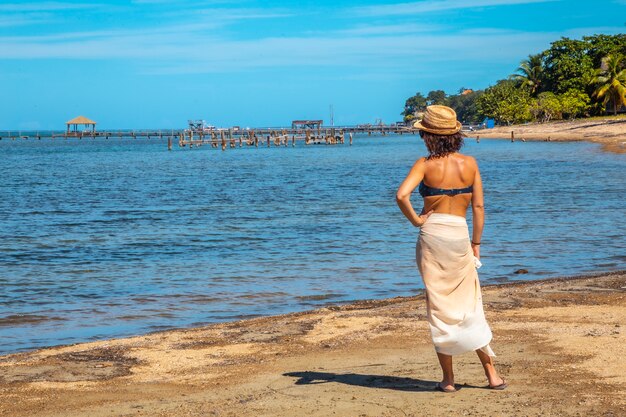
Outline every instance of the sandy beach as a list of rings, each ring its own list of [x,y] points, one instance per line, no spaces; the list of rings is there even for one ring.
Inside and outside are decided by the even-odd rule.
[[[568,120],[545,123],[536,123],[521,125],[501,126],[491,129],[485,129],[475,132],[465,132],[471,138],[475,138],[477,134],[482,138],[501,138],[510,140],[512,131],[516,140],[565,141],[589,141],[601,143],[606,151],[621,153],[626,153],[626,115],[610,117],[600,117],[585,119]]]
[[[196,329],[176,330],[123,339],[73,345],[5,356],[0,359],[0,416],[274,416],[462,416],[617,416],[626,414],[626,340],[623,327],[626,322],[626,271],[602,275],[488,286],[483,289],[486,313],[495,335],[492,345],[498,356],[497,365],[511,387],[501,392],[489,390],[476,357],[472,352],[455,358],[457,393],[443,394],[432,390],[441,375],[426,325],[423,296],[359,302],[299,313],[218,324]]]

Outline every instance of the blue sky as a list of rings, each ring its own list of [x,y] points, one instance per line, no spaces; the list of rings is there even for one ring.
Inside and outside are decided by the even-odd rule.
[[[329,120],[329,105],[333,105],[336,125],[373,122],[379,118],[387,123],[399,120],[404,100],[418,91],[441,89],[453,94],[463,87],[481,89],[513,72],[522,58],[546,48],[562,35],[575,38],[596,33],[626,33],[626,0],[585,1],[549,0],[427,0],[411,2],[377,1],[262,1],[232,0],[179,1],[149,0],[96,2],[80,1],[46,1],[24,2],[7,0],[0,4],[0,129],[64,129],[64,122],[79,114],[97,120],[99,128],[182,128],[189,118],[201,118],[219,126],[281,126],[302,118]]]

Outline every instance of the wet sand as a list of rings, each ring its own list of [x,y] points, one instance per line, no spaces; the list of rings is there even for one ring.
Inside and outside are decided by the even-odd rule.
[[[360,302],[299,313],[212,325],[202,328],[162,332],[136,337],[45,349],[0,357],[0,416],[361,416],[626,416],[626,335],[626,271],[596,276],[498,285],[483,288],[486,314],[495,334],[492,346],[498,355],[497,365],[511,387],[504,391],[489,390],[475,353],[455,357],[455,374],[460,390],[452,395],[432,391],[441,374],[425,320],[424,296]]]
[[[601,143],[604,150],[617,153],[626,153],[626,115],[610,117],[599,117],[587,119],[582,119],[529,124],[523,125],[501,126],[491,129],[485,129],[474,132],[465,132],[469,138],[475,138],[477,134],[482,138],[493,138],[510,139],[513,131],[516,140],[565,141],[589,141]]]

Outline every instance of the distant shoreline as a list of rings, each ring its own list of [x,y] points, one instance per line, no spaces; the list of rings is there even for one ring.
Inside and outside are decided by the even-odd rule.
[[[602,144],[603,150],[615,153],[626,153],[626,114],[617,116],[597,117],[592,118],[556,121],[544,123],[533,123],[521,125],[499,126],[492,129],[484,129],[465,133],[468,138],[482,138],[511,140],[511,132],[513,132],[515,141],[588,141]]]
[[[519,125],[499,126],[494,128],[471,131],[463,130],[468,139],[487,139],[510,140],[512,131],[515,141],[552,141],[557,142],[580,141],[587,141],[601,144],[604,151],[621,154],[626,153],[626,115],[618,115],[580,119],[555,121],[544,123],[531,123]],[[168,129],[155,130],[143,129],[124,129],[110,134],[112,139],[121,138],[120,133],[124,132],[123,138],[146,137],[153,140],[179,137],[181,129],[176,130]],[[5,130],[0,132],[0,140],[30,139],[34,140],[55,135],[63,135],[63,131],[44,130],[40,131],[11,131]],[[408,128],[401,129],[396,126],[389,125],[384,127],[392,134],[400,134],[415,135],[418,131],[412,131]],[[105,138],[103,131],[97,131],[94,137]],[[323,132],[330,129],[341,130],[341,127],[322,127]],[[12,137],[6,137],[8,133],[17,134],[26,136]],[[93,138],[90,134],[86,133],[82,136],[86,139]],[[366,134],[368,129],[363,126],[361,134]],[[67,138],[77,138],[72,135]],[[380,128],[374,125],[374,129]]]

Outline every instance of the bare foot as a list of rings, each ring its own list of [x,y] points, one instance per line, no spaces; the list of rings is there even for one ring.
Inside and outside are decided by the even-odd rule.
[[[497,377],[487,379],[489,380],[489,388],[494,389],[503,389],[507,387],[506,381],[502,378],[498,376],[495,376]]]
[[[454,384],[454,382],[444,380],[439,383],[438,382],[438,387],[439,387],[441,391],[447,392],[451,392],[456,391]]]

